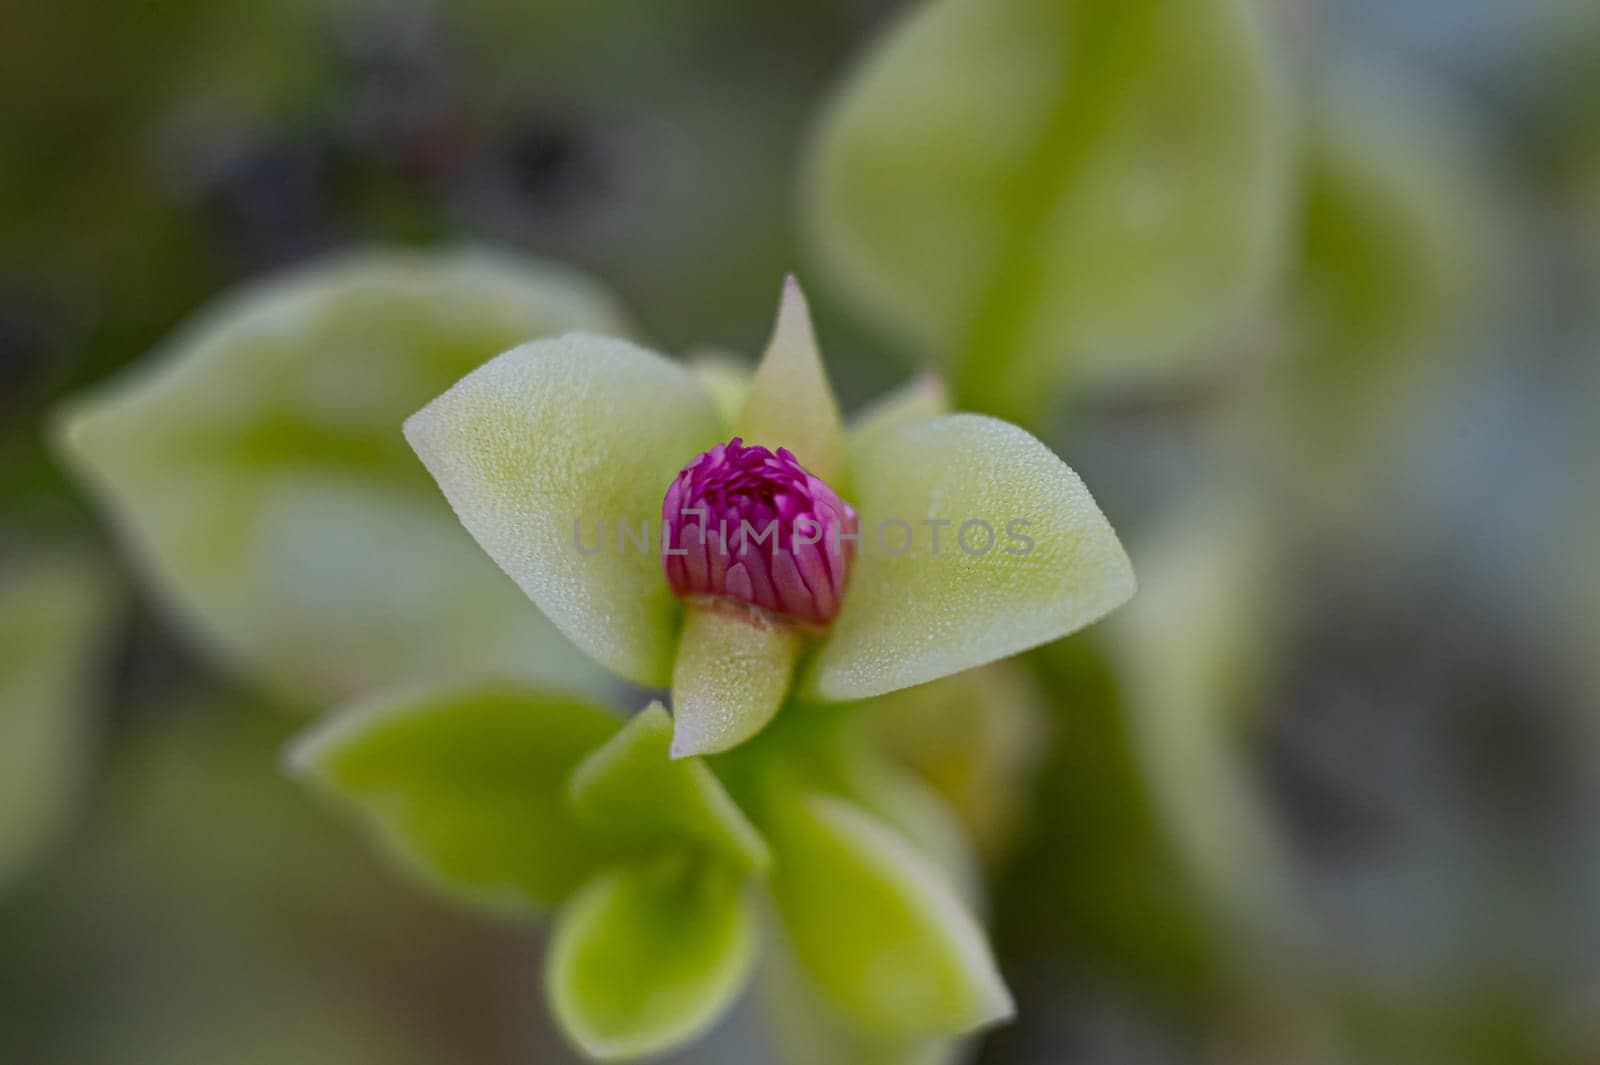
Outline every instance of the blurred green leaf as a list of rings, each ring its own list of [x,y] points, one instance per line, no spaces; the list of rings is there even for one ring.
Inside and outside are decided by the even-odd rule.
[[[715,870],[672,861],[660,866],[616,868],[598,877],[583,888],[560,913],[547,958],[547,989],[555,1016],[570,1038],[587,1053],[602,1060],[623,1060],[654,1054],[695,1038],[715,1021],[743,988],[755,959],[756,923],[748,898],[734,879]]]
[[[887,825],[851,803],[830,797],[792,793],[771,802],[771,834],[775,855],[773,890],[788,938],[800,963],[820,992],[867,1034],[893,1040],[960,1034],[1010,1016],[1013,1007],[980,928],[935,866]]]
[[[1378,63],[1352,63],[1321,87],[1307,148],[1297,264],[1289,293],[1288,358],[1281,367],[1288,387],[1284,419],[1289,432],[1309,437],[1303,448],[1307,464],[1366,454],[1358,445],[1376,446],[1416,408],[1417,387],[1433,380],[1425,371],[1457,344],[1471,342],[1467,322],[1485,309],[1480,299],[1492,229],[1489,166],[1477,133],[1459,105],[1412,73],[1403,75]]]
[[[1259,707],[1280,650],[1273,642],[1280,630],[1281,550],[1257,498],[1213,485],[1174,511],[1140,550],[1141,593],[1107,628],[1124,698],[1131,740],[1154,805],[1183,858],[1213,904],[1244,927],[1283,933],[1300,914],[1286,844],[1262,790],[1255,785],[1246,745],[1250,712]]]
[[[309,785],[376,831],[396,856],[425,882],[468,903],[515,915],[536,912],[562,900],[585,879],[610,852],[574,816],[568,805],[568,778],[579,763],[618,730],[615,716],[586,702],[514,687],[486,687],[386,698],[336,714],[301,736],[289,754],[291,768]]]
[[[1064,373],[1124,377],[1167,372],[1220,343],[1262,296],[1277,264],[1289,161],[1282,87],[1270,62],[1258,11],[1243,0],[1141,0],[1112,4],[1075,0],[935,0],[914,10],[869,53],[822,122],[806,186],[806,216],[813,244],[845,297],[953,369],[959,405],[1018,416],[1036,412],[1048,385]]]
[[[49,843],[69,819],[87,763],[94,728],[92,695],[106,665],[96,657],[105,639],[114,597],[107,572],[87,557],[59,554],[23,558],[0,571],[0,890],[4,889]]]
[[[886,751],[920,775],[949,803],[980,850],[991,860],[1006,852],[1028,795],[1035,769],[1046,753],[1049,725],[1040,692],[1021,663],[1007,660],[874,700],[869,715],[874,736]]]
[[[746,870],[764,870],[770,861],[767,845],[700,758],[672,759],[669,752],[673,733],[673,722],[660,702],[653,702],[578,766],[571,780],[571,797],[579,813],[592,821],[596,828],[632,842],[637,848],[664,841],[694,843]]]
[[[468,675],[511,674],[569,686],[593,684],[596,673],[472,543],[404,444],[399,427],[408,415],[486,359],[526,339],[581,328],[620,331],[623,319],[610,298],[587,279],[547,266],[473,251],[441,255],[389,254],[342,260],[247,289],[197,317],[161,354],[70,407],[61,421],[63,452],[110,514],[151,585],[197,639],[279,692],[318,707],[383,685]]]
[[[778,941],[766,948],[757,980],[764,1019],[774,1033],[775,1047],[784,1065],[949,1065],[971,1059],[970,1040],[946,1037],[887,1038],[864,1031],[845,1016],[819,992],[786,944]]]

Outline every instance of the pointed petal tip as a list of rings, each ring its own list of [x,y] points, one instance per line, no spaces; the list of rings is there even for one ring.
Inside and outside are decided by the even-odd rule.
[[[785,275],[781,290],[772,341],[787,333],[796,330],[803,330],[808,337],[813,334],[809,302],[797,277],[791,273]]]

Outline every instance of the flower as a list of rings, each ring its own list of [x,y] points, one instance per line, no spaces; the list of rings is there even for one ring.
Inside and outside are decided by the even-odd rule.
[[[674,757],[725,751],[758,733],[790,697],[817,702],[856,701],[933,680],[1055,640],[1100,618],[1132,595],[1135,577],[1121,544],[1078,476],[1037,439],[1013,425],[985,416],[942,414],[942,388],[925,379],[876,406],[846,430],[823,368],[803,294],[792,277],[785,286],[771,340],[730,425],[695,372],[627,341],[579,333],[521,345],[474,370],[405,423],[406,437],[478,543],[578,647],[630,682],[671,689]],[[646,533],[676,491],[685,502],[709,502],[715,518],[771,515],[795,535],[800,515],[859,515],[848,579],[825,585],[838,602],[823,602],[818,583],[791,606],[746,563],[744,578],[709,561],[704,572],[655,556],[657,538]],[[760,550],[766,577],[794,550],[794,539]],[[683,548],[685,526],[668,512],[662,553]],[[729,610],[732,600],[758,609]]]
[[[762,446],[746,447],[739,436],[698,456],[676,477],[663,500],[662,519],[667,541],[663,561],[669,583],[680,598],[705,597],[747,605],[791,621],[825,626],[839,610],[854,552],[851,536],[859,531],[857,514],[823,481],[806,471],[786,447],[775,454]]]

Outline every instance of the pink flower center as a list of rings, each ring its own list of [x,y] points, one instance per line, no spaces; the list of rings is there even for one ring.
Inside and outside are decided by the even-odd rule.
[[[663,500],[664,562],[667,579],[677,596],[733,600],[817,627],[827,625],[839,610],[858,536],[858,515],[827,484],[807,471],[788,450],[746,445],[737,437],[698,456],[677,475]]]

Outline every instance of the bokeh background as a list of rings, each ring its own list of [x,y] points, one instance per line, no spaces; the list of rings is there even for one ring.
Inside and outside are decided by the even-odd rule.
[[[1261,0],[1296,160],[1281,210],[1275,296],[1217,350],[1173,352],[1176,371],[1065,377],[1027,412],[1028,424],[1082,474],[1132,551],[1142,590],[1106,625],[1021,659],[1016,675],[956,697],[1030,707],[968,802],[1004,802],[1004,832],[969,807],[989,873],[991,928],[1020,1016],[972,1048],[991,1065],[1173,1063],[1573,1063],[1600,1061],[1600,42],[1600,10],[1585,0]],[[10,5],[0,35],[0,1062],[134,1065],[267,1062],[503,1065],[569,1061],[539,996],[538,934],[465,918],[408,885],[281,775],[279,749],[317,707],[294,660],[242,663],[201,636],[49,442],[58,404],[143,359],[196,310],[239,284],[348,250],[475,243],[575,266],[608,285],[658,350],[749,359],[760,349],[784,272],[807,282],[830,368],[848,409],[921,369],[932,357],[865,309],[812,231],[804,185],[826,107],[847,74],[912,5],[870,0],[782,4],[712,0],[58,2]],[[766,1061],[767,1024],[743,1008],[681,1061]],[[886,710],[910,761],[919,761],[916,706]]]

